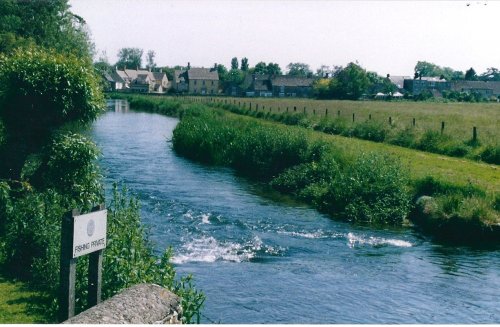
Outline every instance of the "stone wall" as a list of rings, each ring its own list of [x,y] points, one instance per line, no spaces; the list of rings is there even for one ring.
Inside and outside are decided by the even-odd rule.
[[[157,285],[151,284],[140,284],[129,288],[109,299],[71,318],[64,322],[66,324],[147,324],[160,323],[173,324],[180,323],[182,314],[181,304],[181,299],[176,295],[169,291]]]

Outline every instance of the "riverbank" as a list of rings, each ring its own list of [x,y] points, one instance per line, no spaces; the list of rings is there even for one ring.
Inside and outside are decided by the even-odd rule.
[[[383,144],[312,132],[296,127],[287,127],[290,133],[307,133],[306,138],[330,144],[344,157],[352,159],[358,157],[361,153],[376,152],[394,155],[401,157],[401,162],[409,174],[407,190],[401,191],[415,202],[422,195],[435,197],[434,211],[427,217],[421,214],[415,219],[415,205],[407,213],[407,218],[411,218],[412,222],[423,228],[424,232],[444,240],[471,243],[480,243],[487,240],[494,242],[499,239],[497,226],[499,222],[498,207],[499,174],[496,166],[477,163],[469,161],[440,156]],[[266,126],[272,130],[284,125],[264,121],[248,117],[234,116],[228,113],[220,114],[230,118],[224,124],[226,130],[222,133],[211,133],[220,139],[211,144],[214,140],[207,139],[207,133],[200,133],[201,139],[192,143],[205,147],[203,151],[212,151],[195,160],[212,161],[217,164],[223,164],[228,152],[222,145],[232,143],[224,140],[224,133],[228,134],[232,122],[246,120],[251,121],[251,125]],[[285,183],[282,175],[280,185],[274,180],[274,186],[294,195],[330,213],[332,209],[338,209],[338,205],[331,205],[332,201],[325,205],[324,195],[334,199],[333,203],[346,202],[339,194],[324,192],[320,184],[314,182],[306,185],[297,183],[295,190]],[[180,101],[164,100],[155,97],[153,106],[150,102],[148,108],[160,113],[159,102],[170,108],[175,107],[176,115],[182,115],[185,106]],[[312,170],[307,166],[286,172],[287,176],[295,178],[299,174],[305,175],[307,180],[318,180],[318,169]],[[373,193],[367,192],[367,201],[362,200],[363,206],[370,208],[379,206],[371,203]],[[342,209],[345,214],[345,208],[351,208],[349,221],[360,212],[347,202]],[[373,215],[365,210],[362,220],[371,221]],[[284,173],[290,167],[279,167],[272,173]],[[460,226],[452,233],[447,233],[454,228],[446,227],[443,231],[443,226]],[[140,99],[147,105],[148,99],[144,97]],[[317,175],[311,178],[310,173]],[[378,198],[379,203],[385,202]],[[303,164],[298,161],[293,164]],[[366,174],[371,174],[368,168]],[[360,172],[350,172],[355,175]],[[133,100],[130,105],[134,108]],[[246,151],[253,151],[251,147]],[[282,161],[280,157],[276,161]],[[343,186],[349,187],[349,183]]]

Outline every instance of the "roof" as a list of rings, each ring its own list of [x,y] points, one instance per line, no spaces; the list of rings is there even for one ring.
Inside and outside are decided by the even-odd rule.
[[[155,72],[151,73],[153,74],[155,80],[162,80],[164,77],[168,79],[165,73],[163,72]]]
[[[148,84],[149,80],[150,82],[149,74],[138,74],[136,79],[135,77],[135,84]]]
[[[412,77],[410,76],[390,76],[388,77],[391,83],[395,85],[400,89],[403,89],[404,84],[404,80],[407,79],[412,79]]]
[[[113,70],[115,71],[111,71],[109,75],[110,75],[114,82],[123,83],[124,83],[124,79],[121,75],[120,72],[124,74],[125,76],[124,72],[120,71]]]
[[[108,72],[104,71],[102,74],[105,79],[109,82],[114,82],[114,80]]]
[[[187,71],[188,79],[191,80],[219,80],[219,76],[217,71],[205,68],[191,68]]]
[[[462,90],[487,89],[491,89],[493,94],[497,95],[500,94],[500,82],[498,81],[453,81],[451,84],[451,88],[452,90],[461,92]]]
[[[299,87],[311,87],[314,80],[313,78],[300,77],[281,75],[283,76],[278,76],[271,78],[271,82],[273,86],[278,86]]]
[[[174,70],[174,79],[175,83],[180,83],[181,81],[184,82],[185,80],[184,76],[181,75],[187,71],[179,70]]]

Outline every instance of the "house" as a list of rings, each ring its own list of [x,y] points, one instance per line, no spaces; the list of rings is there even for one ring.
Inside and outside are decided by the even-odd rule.
[[[219,84],[219,76],[217,70],[214,68],[210,69],[204,68],[191,68],[189,64],[187,70],[176,70],[174,73],[174,80],[171,86],[179,93],[186,92],[191,94],[208,95],[213,95],[218,94]]]
[[[417,79],[404,79],[404,89],[408,92],[413,95],[420,95],[422,92],[427,91],[431,92],[434,95],[440,95],[442,91],[449,90],[451,86],[450,82],[446,81],[437,77],[420,77]]]
[[[408,79],[412,79],[411,78],[410,76],[393,76],[389,74],[387,74],[387,77],[391,83],[395,85],[397,87],[397,91],[401,92],[404,91],[404,80]]]
[[[272,92],[274,96],[283,97],[308,97],[312,95],[312,85],[314,81],[314,78],[292,76],[284,75],[279,76],[273,76],[270,80],[272,88]]]
[[[456,92],[467,93],[478,93],[484,98],[489,99],[493,97],[500,97],[500,81],[466,81],[460,80],[458,81],[453,81],[451,84],[451,90]]]
[[[112,86],[112,90],[118,91],[118,90],[143,93],[150,93],[154,92],[159,93],[163,93],[167,91],[169,84],[166,74],[162,72],[151,72],[150,70],[130,69],[119,70],[115,68],[115,70],[108,74],[112,81],[109,81]]]
[[[270,75],[248,74],[245,78],[241,86],[241,90],[243,94],[248,97],[269,97],[273,96]]]

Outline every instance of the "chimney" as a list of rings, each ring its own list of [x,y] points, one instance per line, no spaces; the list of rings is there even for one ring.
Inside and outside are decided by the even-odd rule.
[[[390,78],[390,74],[388,74],[387,73],[386,78]]]
[[[190,62],[188,62],[187,69],[188,71],[191,67]]]
[[[328,79],[329,77],[329,73],[327,73],[329,72],[325,73],[325,78]]]

